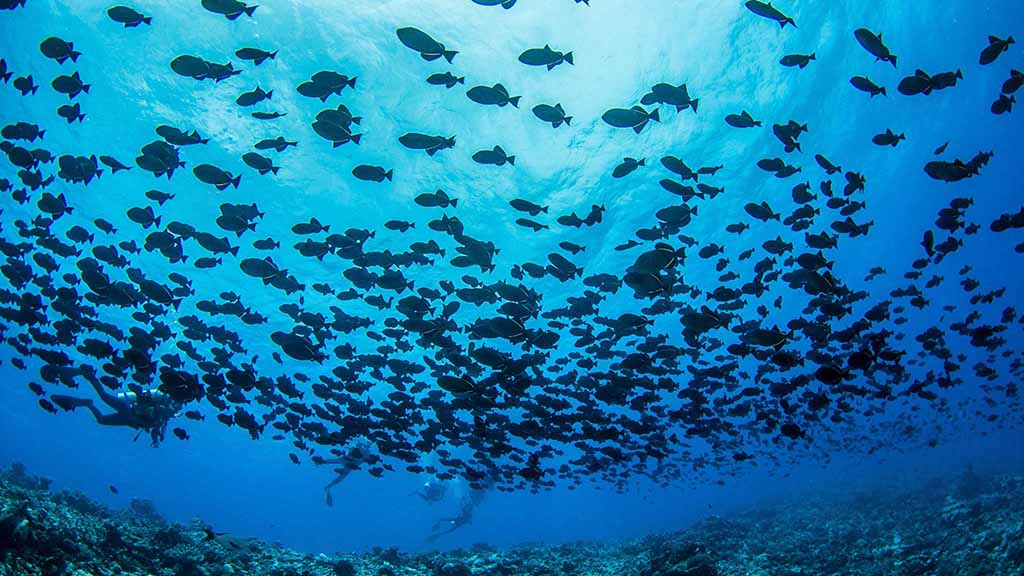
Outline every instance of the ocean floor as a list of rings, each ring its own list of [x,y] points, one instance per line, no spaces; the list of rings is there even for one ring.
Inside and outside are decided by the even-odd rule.
[[[452,552],[407,554],[393,548],[358,554],[305,554],[256,540],[215,533],[199,520],[187,525],[165,522],[149,501],[133,500],[125,510],[111,510],[74,491],[50,492],[48,479],[33,476],[15,464],[0,472],[0,576],[68,575],[73,576],[213,576],[236,575],[296,576],[633,576],[736,576],[857,575],[941,576],[952,575],[1018,576],[1024,573],[1024,476],[1002,475],[980,477],[968,472],[957,479],[884,490],[817,498],[804,497],[726,517],[711,517],[683,531],[615,544],[583,543],[555,546],[530,545],[498,550],[484,544]]]

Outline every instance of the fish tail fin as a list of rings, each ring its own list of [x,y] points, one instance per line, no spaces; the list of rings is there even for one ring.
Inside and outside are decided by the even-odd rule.
[[[700,99],[693,99],[690,103],[690,105],[694,113],[696,114],[698,110],[699,100]]]
[[[86,114],[82,113],[78,115],[77,119],[80,123],[85,120],[84,119],[86,116]]]
[[[393,179],[393,169],[392,169],[385,172],[384,176],[388,181],[392,181]]]
[[[507,160],[509,164],[514,166],[515,164],[515,156],[513,155],[507,157]]]
[[[358,125],[361,123],[362,117],[352,117],[351,120],[352,123]]]
[[[240,174],[233,179],[232,178],[231,183],[235,189],[237,189],[239,185],[241,176]]]
[[[89,90],[91,86],[91,84],[83,84],[82,87],[82,92],[85,92],[87,95],[89,92]]]
[[[233,256],[237,256],[238,250],[239,250],[239,246],[234,246],[230,248],[229,251]]]
[[[361,139],[363,135],[361,134],[353,134],[351,137],[352,142],[357,145],[359,144]]]
[[[519,96],[515,96],[517,97],[510,97],[509,99],[509,103],[513,105],[513,107],[514,107],[518,108],[518,104],[521,97]]]
[[[783,28],[788,24],[792,25],[795,29],[797,26],[794,19],[788,17],[780,21],[780,27]]]
[[[574,59],[572,51],[568,52],[563,56],[563,60],[569,64],[574,66]]]
[[[266,92],[266,99],[272,99],[272,96],[274,91],[272,90]]]
[[[278,50],[272,51],[274,52],[269,53],[268,58],[271,59],[276,59],[276,55],[278,54]]]
[[[73,62],[77,62],[77,58],[83,54],[79,51],[72,50],[70,53],[70,58]]]
[[[649,118],[654,120],[660,122],[660,113],[659,109],[655,109],[649,114]]]
[[[883,95],[883,96],[887,96],[887,90],[884,86],[879,89],[879,93]]]
[[[450,200],[450,204],[453,208],[456,207],[457,207],[458,201],[458,199],[452,199]]]
[[[274,175],[278,174],[278,172],[280,168],[279,166],[272,166],[270,169],[270,170]]]
[[[646,160],[644,159],[640,159],[637,163],[638,166],[646,166]]]
[[[143,23],[147,25],[151,25],[152,19],[152,17],[144,17],[141,19],[142,23]]]
[[[161,224],[161,220],[162,216],[157,216],[153,221],[154,224],[156,228],[159,228]]]
[[[456,82],[461,84],[465,84],[465,77],[459,77],[456,81]]]
[[[346,83],[348,87],[353,88],[355,88],[357,79],[357,77],[353,76],[355,77],[350,78],[348,82]]]
[[[13,75],[13,72],[8,72],[7,74],[3,74],[0,78],[5,83],[7,83]]]
[[[447,50],[443,52],[443,57],[450,63],[452,63],[453,59],[458,52],[459,51]]]
[[[249,6],[243,9],[243,11],[247,16],[251,17],[258,6],[256,5],[252,5],[254,6]]]
[[[889,61],[895,69],[897,66],[897,56],[895,55],[890,55]]]

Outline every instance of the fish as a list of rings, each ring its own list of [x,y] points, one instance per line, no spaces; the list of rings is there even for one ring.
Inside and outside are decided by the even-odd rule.
[[[237,188],[240,182],[241,175],[236,176],[211,164],[204,163],[198,165],[193,168],[193,172],[197,179],[204,183],[213,185],[218,191],[222,191],[231,186]]]
[[[602,114],[602,120],[611,126],[618,128],[630,128],[637,134],[641,133],[644,127],[652,120],[660,122],[660,118],[658,108],[649,112],[640,106],[635,106],[629,109],[619,108],[614,108],[609,110]]]
[[[637,168],[645,166],[645,159],[642,158],[638,160],[630,157],[625,157],[622,162],[613,169],[612,176],[615,178],[622,178],[634,172]]]
[[[535,48],[526,50],[519,55],[518,60],[522,63],[531,66],[543,66],[550,70],[563,63],[574,64],[573,54],[571,51],[563,53],[552,49],[547,43],[543,48]]]
[[[884,43],[881,34],[877,34],[865,28],[860,28],[854,31],[855,37],[862,47],[871,54],[876,57],[876,61],[890,62],[894,68],[897,66],[897,58]]]
[[[437,73],[433,74],[426,79],[427,83],[434,85],[442,85],[449,89],[453,88],[457,84],[465,84],[465,76],[459,77],[454,75],[450,72],[445,72],[443,73]]]
[[[726,124],[738,128],[743,128],[760,127],[763,122],[755,120],[748,112],[744,110],[739,114],[730,114],[725,117]]]
[[[410,132],[399,137],[399,142],[407,148],[414,150],[424,150],[429,156],[433,156],[437,153],[446,149],[453,148],[455,144],[455,137],[433,136],[420,133]]]
[[[244,3],[238,0],[202,0],[201,4],[207,11],[225,16],[229,20],[235,20],[244,13],[247,16],[252,17],[257,7],[256,5],[248,6]]]
[[[558,128],[564,123],[567,126],[571,125],[572,116],[567,116],[561,104],[550,105],[540,104],[531,109],[533,113],[538,119],[551,124],[553,128]]]
[[[60,75],[54,78],[51,83],[51,87],[57,92],[68,96],[69,100],[72,100],[80,94],[84,93],[88,94],[91,84],[84,83],[79,76],[77,70],[70,75]]]
[[[472,155],[472,159],[476,162],[482,164],[487,164],[501,166],[507,164],[515,166],[515,155],[507,155],[501,146],[496,145],[490,150],[480,150]]]
[[[39,86],[35,84],[31,75],[26,75],[26,76],[15,78],[12,83],[15,88],[20,92],[22,96],[26,96],[30,94],[35,94],[38,90]]]
[[[432,193],[424,193],[417,196],[414,200],[416,204],[425,207],[441,207],[439,208],[457,207],[458,203],[458,199],[450,198],[443,190],[438,190]]]
[[[271,173],[275,175],[279,172],[280,168],[279,166],[274,166],[271,159],[255,152],[250,152],[243,154],[242,159],[245,164],[256,170],[260,175],[264,175]]]
[[[479,5],[484,6],[500,6],[505,9],[511,9],[515,5],[517,0],[473,0],[473,2]]]
[[[382,182],[386,179],[392,182],[393,174],[393,170],[389,170],[379,166],[363,165],[359,165],[352,169],[352,174],[357,178],[365,181]]]
[[[298,142],[296,141],[287,141],[283,136],[279,136],[273,139],[265,139],[254,144],[254,148],[258,150],[274,150],[278,152],[282,152],[288,148],[297,146]]]
[[[247,107],[252,106],[261,102],[272,98],[273,90],[267,91],[263,90],[258,86],[251,91],[243,93],[236,98],[236,104],[242,107]]]
[[[869,93],[871,97],[873,97],[879,94],[885,96],[887,95],[886,88],[877,85],[867,77],[863,76],[855,76],[850,79],[851,86],[852,85],[859,90]]]
[[[781,28],[785,28],[787,24],[791,25],[795,28],[796,24],[793,19],[785,15],[773,6],[771,2],[766,3],[758,0],[748,0],[745,4],[746,8],[757,15],[778,22]]]
[[[271,120],[279,118],[287,115],[286,113],[276,112],[267,112],[257,111],[250,113],[252,117],[259,120]]]
[[[403,45],[419,53],[422,58],[427,61],[432,61],[442,57],[451,64],[458,52],[453,50],[449,50],[443,45],[424,32],[414,27],[405,27],[397,29],[396,34]]]
[[[1021,72],[1015,69],[1011,69],[1010,74],[1010,78],[1007,79],[1002,86],[1001,91],[1002,94],[1009,95],[1013,94],[1018,91],[1022,84],[1024,84],[1024,73]]]
[[[146,16],[130,7],[122,5],[116,5],[107,10],[108,17],[115,22],[123,24],[125,28],[137,27],[141,24],[151,25],[152,21],[152,17]]]
[[[891,129],[887,129],[886,132],[878,134],[872,137],[872,142],[877,145],[882,146],[887,146],[896,147],[899,142],[906,139],[903,133],[898,134],[894,133]]]
[[[42,41],[39,46],[40,52],[46,57],[54,60],[60,64],[62,64],[68,60],[75,62],[83,54],[79,51],[75,50],[72,42],[68,42],[58,37],[50,36]]]
[[[994,63],[999,56],[1004,52],[1008,50],[1009,46],[1015,43],[1014,37],[1010,36],[1005,39],[1001,39],[995,36],[989,36],[988,39],[989,44],[983,49],[979,57],[979,64],[984,66]]]
[[[810,62],[816,59],[816,53],[812,53],[808,55],[794,54],[787,55],[780,59],[780,64],[786,67],[797,67],[801,69],[805,68]]]
[[[59,107],[57,111],[58,115],[66,120],[70,124],[76,121],[81,122],[85,119],[85,114],[81,112],[81,108],[79,102],[72,105],[63,105]]]
[[[693,110],[696,114],[699,103],[699,99],[691,98],[685,83],[677,86],[666,83],[658,83],[653,86],[650,91],[641,98],[641,104],[648,106],[655,104],[663,104],[675,106],[677,112],[688,108]]]
[[[507,90],[500,82],[492,86],[475,86],[469,89],[466,94],[473,101],[479,104],[486,105],[495,105],[501,107],[511,104],[513,108],[518,108],[518,104],[521,97],[517,96],[512,97]]]
[[[257,48],[249,47],[245,47],[235,51],[235,56],[243,60],[251,60],[256,67],[266,61],[275,59],[278,52],[278,50],[268,51]]]
[[[1003,94],[1000,94],[998,98],[994,101],[990,107],[991,112],[997,115],[1001,115],[1012,111],[1012,108],[1016,101],[1015,96]]]

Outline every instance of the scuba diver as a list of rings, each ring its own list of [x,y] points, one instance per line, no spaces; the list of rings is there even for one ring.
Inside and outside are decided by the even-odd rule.
[[[447,490],[444,483],[427,481],[423,485],[420,490],[414,491],[412,494],[419,496],[420,498],[429,503],[435,503],[441,501],[444,497]]]
[[[100,399],[115,412],[106,415],[96,407],[92,399],[61,395],[53,395],[51,400],[67,412],[82,407],[87,408],[93,415],[97,423],[106,426],[124,426],[139,430],[136,438],[143,432],[149,432],[152,446],[156,447],[163,441],[167,425],[170,419],[175,417],[181,405],[169,396],[156,389],[112,394],[107,390],[92,372],[81,373],[92,385]]]
[[[370,443],[364,439],[352,446],[341,458],[329,459],[318,459],[314,462],[319,465],[326,464],[342,465],[334,469],[336,477],[324,487],[327,507],[333,507],[332,488],[346,479],[349,474],[364,464],[372,464],[380,459],[370,452]]]
[[[481,503],[489,488],[493,483],[493,479],[487,478],[480,488],[471,488],[469,492],[463,495],[460,506],[459,512],[456,516],[448,518],[441,518],[433,525],[431,534],[427,538],[427,543],[432,543],[442,536],[451,533],[472,522],[474,510]]]

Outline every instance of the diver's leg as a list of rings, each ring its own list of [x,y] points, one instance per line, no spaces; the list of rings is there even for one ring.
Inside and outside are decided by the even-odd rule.
[[[326,503],[328,507],[333,507],[333,498],[331,494],[331,489],[343,481],[347,476],[350,470],[346,469],[336,469],[337,476],[329,483],[324,487]]]
[[[96,407],[91,399],[86,399],[63,395],[54,395],[50,397],[55,403],[66,411],[71,411],[81,407],[87,408],[93,415],[98,424],[112,426],[122,426],[129,425],[130,415],[123,414],[118,412],[111,414],[104,414]]]

